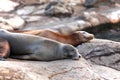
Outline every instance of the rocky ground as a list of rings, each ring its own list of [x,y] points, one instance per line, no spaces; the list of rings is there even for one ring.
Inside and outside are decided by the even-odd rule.
[[[120,23],[120,1],[118,0],[0,0],[0,28],[8,30],[29,30],[44,29],[49,28],[61,31],[61,34],[69,34],[75,31],[81,30],[85,30],[89,32],[94,34],[96,38],[103,38],[101,39],[94,39],[88,43],[86,43],[82,44],[77,47],[80,53],[83,57],[79,60],[78,61],[70,60],[64,59],[66,60],[60,60],[47,62],[35,61],[28,61],[11,59],[7,59],[7,61],[1,61],[0,64],[0,80],[120,80],[120,48],[120,42],[119,44],[120,39],[119,37],[120,31],[120,27],[119,29]],[[108,40],[102,40],[104,39],[110,39]],[[114,41],[110,41],[110,40],[114,40]],[[117,42],[113,42],[115,41],[119,41]]]

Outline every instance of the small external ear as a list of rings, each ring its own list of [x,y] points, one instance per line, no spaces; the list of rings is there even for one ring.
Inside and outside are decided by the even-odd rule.
[[[64,47],[65,54],[66,52],[68,56],[73,56],[75,51],[75,49],[72,45],[66,44]]]
[[[64,56],[67,56],[68,54],[67,46],[64,45],[62,49],[62,50],[64,54]]]
[[[65,44],[63,48],[65,52],[68,52],[72,50],[72,45],[66,44]]]
[[[69,48],[65,45],[63,46],[63,50],[66,52],[68,49]]]

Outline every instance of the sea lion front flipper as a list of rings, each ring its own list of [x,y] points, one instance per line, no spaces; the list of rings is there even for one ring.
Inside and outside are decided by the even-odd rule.
[[[15,56],[10,56],[11,58],[23,60],[30,60],[31,59],[30,55],[13,55]]]

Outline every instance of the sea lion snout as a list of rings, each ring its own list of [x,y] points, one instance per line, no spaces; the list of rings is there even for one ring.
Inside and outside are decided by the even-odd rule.
[[[86,39],[90,40],[94,38],[94,35],[89,33],[85,31],[79,31]]]
[[[73,60],[78,60],[82,57],[76,48],[76,51],[72,57]]]

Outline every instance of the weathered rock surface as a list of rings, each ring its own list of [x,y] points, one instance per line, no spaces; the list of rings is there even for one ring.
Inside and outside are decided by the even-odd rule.
[[[22,4],[26,5],[39,4],[48,3],[46,2],[54,1],[52,0],[12,0],[12,1],[21,3]]]
[[[49,62],[45,62],[31,61],[6,61],[0,62],[0,79],[2,80],[6,79],[17,80],[103,80],[98,74],[93,72],[90,66],[84,59],[80,59],[79,61],[69,60],[61,60]]]
[[[95,65],[91,64],[93,65],[91,66],[95,74],[96,73],[100,75],[98,76],[100,76],[105,80],[119,80],[120,78],[119,74],[120,76],[120,71],[118,71],[114,69],[107,67],[99,65]]]
[[[10,30],[14,30],[13,27],[5,23],[0,23],[0,29]]]
[[[118,42],[116,42],[108,40],[94,39],[89,43],[86,43],[78,46],[78,49],[81,54],[81,56],[82,54],[84,58],[93,63],[106,66],[113,68],[117,70],[120,70],[120,43]]]
[[[45,14],[49,16],[53,16],[62,17],[70,17],[73,13],[74,12],[72,7],[65,3],[59,2],[52,2],[50,3],[49,3],[45,10]]]
[[[14,2],[10,0],[0,0],[0,12],[9,12],[15,9],[15,7],[16,7],[20,4],[15,2]]]
[[[103,39],[107,39],[115,41],[120,42],[120,26],[119,28],[120,24],[120,23],[116,23],[118,24],[111,24],[105,25],[107,24],[103,25],[102,25],[99,27],[93,28],[86,31],[90,31],[88,32],[93,33],[96,37],[97,38]]]
[[[88,29],[86,28],[96,27],[101,24],[110,23],[118,23],[120,20],[119,13],[120,15],[120,10],[119,10],[120,8],[110,8],[112,9],[102,10],[98,11],[97,9],[91,11],[90,9],[90,11],[86,11],[80,14],[79,17],[75,18],[71,17],[73,18],[69,18],[59,19],[54,17],[50,17],[42,16],[40,20],[36,22],[36,21],[33,23],[29,23],[31,24],[26,25],[26,27],[22,29],[28,30],[33,29],[37,29],[50,28],[55,29],[61,33],[64,34],[69,34],[75,31],[79,30]],[[30,25],[34,25],[34,27],[32,26]],[[36,24],[37,23],[39,24]]]
[[[2,15],[1,13],[0,21],[3,22],[0,24],[7,24],[1,28],[8,29],[10,29],[9,25],[10,26],[14,28],[12,29],[18,29],[22,28],[25,24],[25,22],[21,17],[11,14],[12,15],[7,14],[3,15],[5,14]],[[7,25],[8,25],[8,26],[7,27]]]
[[[36,6],[26,6],[21,9],[17,10],[16,14],[17,12],[17,14],[22,16],[23,15],[28,15],[32,13],[33,11],[34,13],[35,7]]]
[[[84,5],[88,7],[95,6],[106,5],[107,2],[107,5],[111,5],[115,3],[115,1],[113,0],[85,0],[85,4]]]

